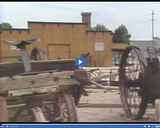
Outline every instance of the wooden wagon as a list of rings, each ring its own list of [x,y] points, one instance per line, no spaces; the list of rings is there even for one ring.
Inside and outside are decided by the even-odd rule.
[[[14,122],[46,122],[74,122],[78,121],[75,105],[75,103],[78,103],[83,90],[84,84],[86,84],[88,80],[87,72],[83,70],[78,69],[75,65],[75,61],[71,59],[63,60],[41,60],[35,61],[30,59],[25,46],[39,41],[39,39],[32,39],[34,40],[10,41],[3,41],[6,43],[16,46],[20,48],[22,58],[20,62],[8,63],[0,63],[0,122],[7,122],[5,121]]]

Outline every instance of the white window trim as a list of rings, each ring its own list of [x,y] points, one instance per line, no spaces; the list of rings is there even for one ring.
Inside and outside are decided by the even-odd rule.
[[[105,47],[104,44],[105,46],[104,42],[95,42],[95,46],[94,44],[95,48],[94,46],[95,51],[104,51],[105,50],[104,47]]]

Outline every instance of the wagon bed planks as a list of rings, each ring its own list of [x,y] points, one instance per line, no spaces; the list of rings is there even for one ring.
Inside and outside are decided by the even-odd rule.
[[[58,69],[60,71],[69,70],[73,70],[73,68],[78,68],[75,65],[75,61],[72,59],[62,59],[60,60],[45,60],[41,61],[43,60],[37,61],[30,61],[31,66],[33,71],[42,71],[53,70]],[[0,77],[6,76],[10,76],[14,75],[18,73],[23,73],[24,71],[24,69],[23,62],[15,62],[13,63],[0,63]]]
[[[76,71],[64,71],[62,72],[46,73],[35,75],[20,76],[8,77],[1,77],[0,80],[0,94],[8,93],[8,91],[15,90],[25,89],[29,89],[31,90],[33,88],[48,87],[56,85],[58,85],[60,89],[62,87],[68,87],[66,86],[81,84],[76,80],[71,78],[71,76],[73,76],[75,72]]]

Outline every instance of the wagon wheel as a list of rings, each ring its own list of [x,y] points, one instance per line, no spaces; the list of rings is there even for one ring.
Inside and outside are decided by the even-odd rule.
[[[20,120],[23,122],[34,122],[35,120],[35,118],[32,111],[28,108],[25,106],[20,108],[19,108],[15,115],[14,116],[10,121],[13,122],[20,122]],[[46,111],[47,114],[45,114],[46,119],[49,120],[52,116],[51,111],[45,104],[42,109],[41,107],[42,111]],[[25,111],[25,115],[24,113]]]
[[[53,109],[53,113],[51,110],[47,105],[43,105],[45,106],[41,108],[44,115],[47,121],[48,120],[50,122],[76,122],[78,121],[77,116],[75,105],[74,101],[73,100],[70,92],[66,90],[65,91],[59,92],[56,95],[53,100],[53,105],[52,103]],[[26,107],[21,107],[16,113],[14,116],[10,121],[13,122],[19,122],[20,119],[24,121],[22,122],[34,122],[35,120],[34,116],[32,111]],[[25,115],[21,113],[25,112],[23,111],[26,111]],[[24,118],[25,116],[25,120]]]
[[[47,56],[46,52],[43,48],[39,47],[34,47],[31,52],[30,57],[31,55],[31,59],[36,60],[47,60],[48,59]]]
[[[55,110],[54,115],[55,119],[60,121],[63,122],[76,122],[78,121],[76,109],[75,104],[72,97],[70,91],[68,90],[67,90],[57,93],[56,98],[55,96],[56,100],[56,103],[54,105],[54,112]]]
[[[149,89],[143,85],[143,80],[144,72],[145,68],[147,65],[146,61],[140,49],[136,48],[138,47],[130,46],[132,47],[127,47],[122,56],[119,69],[119,85],[120,97],[123,108],[124,111],[127,117],[135,119],[141,119],[143,116],[146,110],[148,101],[148,95]]]

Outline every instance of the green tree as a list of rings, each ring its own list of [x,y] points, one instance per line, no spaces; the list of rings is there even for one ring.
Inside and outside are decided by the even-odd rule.
[[[131,36],[128,32],[127,28],[123,25],[120,26],[116,29],[115,30],[113,34],[113,43],[129,43],[130,41]]]
[[[107,28],[102,24],[97,23],[96,26],[92,27],[91,30],[98,31],[105,31],[109,29]]]
[[[153,37],[154,40],[156,40],[160,41],[160,37]]]
[[[0,25],[0,30],[5,29],[12,29],[12,25],[11,24],[6,22],[2,22]]]

